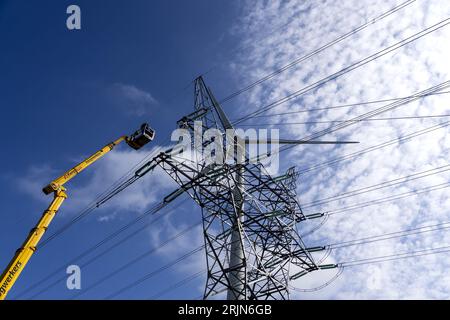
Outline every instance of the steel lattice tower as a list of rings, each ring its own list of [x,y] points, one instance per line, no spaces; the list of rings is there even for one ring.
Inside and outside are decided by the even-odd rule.
[[[289,280],[327,266],[317,266],[310,252],[322,249],[320,248],[306,248],[297,230],[297,224],[306,219],[296,198],[296,181],[298,175],[292,167],[283,176],[273,177],[268,174],[260,162],[252,163],[248,158],[242,163],[222,164],[210,163],[198,158],[194,160],[178,156],[179,150],[175,148],[161,153],[145,166],[147,171],[159,166],[173,178],[180,187],[177,192],[166,197],[168,201],[186,191],[201,208],[203,223],[203,232],[207,264],[207,279],[204,294],[204,300],[227,290],[227,299],[289,299]],[[192,138],[192,146],[198,151],[213,141],[205,141],[200,145],[195,145],[195,122],[200,123],[203,130],[214,128],[221,130],[234,129],[210,89],[206,87],[203,79],[200,77],[195,80],[194,112],[184,117],[177,122],[179,128],[188,130]]]

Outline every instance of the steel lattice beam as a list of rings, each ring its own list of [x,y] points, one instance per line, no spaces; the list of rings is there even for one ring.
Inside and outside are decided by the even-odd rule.
[[[275,178],[265,173],[262,163],[226,164],[208,164],[202,159],[186,159],[179,155],[177,150],[162,153],[153,160],[179,184],[183,191],[188,192],[201,208],[203,221],[203,231],[208,274],[204,294],[205,299],[228,290],[228,298],[241,299],[289,299],[290,267],[294,264],[305,273],[318,268],[296,230],[296,225],[305,218],[296,199],[295,188],[296,174],[294,168],[289,169],[284,176]],[[205,85],[201,77],[195,81],[195,111],[178,121],[178,127],[188,130],[195,139],[194,121],[201,121],[202,129],[217,128],[222,130],[230,129],[231,125],[209,89]],[[206,141],[201,148],[212,141]]]

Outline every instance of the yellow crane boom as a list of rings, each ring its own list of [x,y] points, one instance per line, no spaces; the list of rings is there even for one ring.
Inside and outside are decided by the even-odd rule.
[[[54,199],[45,211],[35,227],[31,230],[28,236],[20,248],[16,252],[13,258],[0,277],[0,300],[4,300],[9,291],[17,280],[19,276],[35,251],[39,242],[64,201],[67,198],[66,189],[63,185],[73,178],[79,173],[101,158],[113,149],[117,145],[125,140],[129,146],[136,150],[138,150],[154,138],[154,132],[145,122],[132,136],[123,136],[110,143],[83,161],[43,188],[43,192],[46,194],[54,193]]]

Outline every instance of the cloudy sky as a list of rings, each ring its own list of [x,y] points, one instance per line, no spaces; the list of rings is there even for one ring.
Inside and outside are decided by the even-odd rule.
[[[444,82],[450,78],[448,28],[444,28],[376,60],[294,100],[280,105],[244,123],[248,125],[274,123],[273,127],[280,128],[282,136],[300,138],[329,127],[332,123],[280,125],[286,123],[347,120],[388,104],[382,103],[299,113],[291,113],[297,111],[408,96]],[[233,66],[239,82],[250,83],[282,67],[380,15],[405,1],[348,1],[273,1],[247,4],[238,31],[249,46],[238,56]],[[392,15],[374,24],[275,77],[254,89],[240,101],[256,108],[297,91],[449,17],[450,9],[446,1],[415,1]],[[300,201],[304,204],[447,165],[449,147],[448,128],[444,127],[401,144],[396,144],[304,173],[299,177],[298,192]],[[431,256],[346,268],[341,276],[327,288],[316,292],[298,293],[299,298],[365,299],[372,298],[448,298],[448,254]],[[349,211],[342,211],[332,215],[320,229],[305,238],[306,243],[319,245],[345,241],[447,221],[449,204],[447,188],[395,201]],[[360,122],[323,138],[360,141],[358,145],[334,147],[302,146],[281,154],[281,164],[298,166],[301,170],[447,121],[446,118]],[[448,245],[449,241],[447,232],[441,230],[433,232],[368,244],[336,249],[330,255],[329,262],[349,261]],[[319,205],[305,205],[304,213],[336,211],[349,206],[448,182],[449,172],[441,173]],[[374,117],[381,118],[449,114],[449,108],[446,95],[428,97]],[[314,288],[332,278],[336,271],[317,272],[294,283],[300,289]],[[307,222],[301,225],[301,231],[310,228]],[[288,115],[274,116],[274,114],[292,112]],[[282,26],[272,34],[275,26]]]
[[[0,2],[0,32],[6,44],[0,64],[3,72],[0,103],[5,110],[2,131],[10,158],[2,158],[2,217],[8,226],[0,236],[0,262],[5,265],[49,200],[39,192],[43,185],[103,144],[149,120],[156,130],[157,138],[153,146],[136,153],[120,147],[69,186],[70,198],[49,230],[56,231],[74,218],[100,194],[135,166],[156,153],[159,146],[166,146],[177,119],[192,111],[192,78],[203,73],[219,100],[355,29],[405,1],[383,0],[363,1],[246,1],[231,5],[226,1],[198,1],[191,6],[176,4],[179,10],[171,10],[175,2],[150,5],[145,1],[137,1],[131,5],[116,1],[107,8],[91,1],[79,1],[84,17],[82,30],[75,34],[65,30],[65,4],[50,1],[38,8],[21,1]],[[360,141],[357,145],[329,146],[305,145],[283,152],[280,156],[281,172],[294,164],[301,172],[297,191],[304,213],[327,212],[331,214],[324,225],[303,239],[308,246],[331,244],[450,221],[448,187],[421,194],[419,190],[448,182],[450,172],[439,168],[430,175],[410,180],[401,178],[448,165],[448,125],[401,143],[397,143],[331,164],[318,165],[447,122],[448,117],[418,119],[376,120],[357,123],[321,138]],[[326,122],[347,120],[384,106],[389,102],[311,111],[307,110],[408,96],[450,80],[448,25],[296,98],[240,123],[243,128],[277,127],[282,137],[299,139],[337,124]],[[445,0],[416,0],[394,13],[225,103],[223,107],[233,120],[317,82],[375,53],[450,17],[450,7]],[[70,298],[75,294],[66,289],[62,266],[150,208],[177,186],[162,172],[155,171],[100,208],[92,212],[38,252],[11,293],[11,298],[28,298],[41,291],[37,298]],[[84,288],[159,245],[164,246],[106,280],[80,297],[100,300],[201,245],[200,210],[184,197],[163,211],[161,220],[147,226],[151,218],[144,220],[110,243],[115,248],[82,269]],[[334,278],[337,270],[315,272],[294,282],[293,297],[303,299],[376,299],[449,298],[449,254],[434,255],[345,268],[337,279],[321,290],[308,292]],[[450,245],[445,229],[388,240],[334,249],[324,263],[338,263]],[[125,291],[115,298],[151,298],[167,287],[205,268],[203,252],[198,252],[182,263]],[[446,93],[420,99],[373,117],[391,118],[450,114]],[[195,298],[202,294],[205,279],[202,275],[188,284],[166,294],[162,298]],[[370,206],[363,203],[418,190],[418,195]],[[28,287],[49,275],[61,280],[48,290],[42,283],[29,292]],[[354,191],[395,179],[401,183],[355,195]],[[304,235],[321,222],[313,219],[298,226]],[[317,201],[344,194],[349,196],[317,205]],[[192,230],[165,244],[166,240],[193,225]],[[82,265],[100,250],[73,262]]]

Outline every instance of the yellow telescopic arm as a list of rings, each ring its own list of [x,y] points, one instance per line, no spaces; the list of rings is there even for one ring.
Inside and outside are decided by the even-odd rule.
[[[55,196],[52,202],[42,216],[39,221],[36,227],[31,230],[27,238],[20,248],[15,253],[14,257],[0,277],[0,300],[4,300],[9,291],[18,278],[23,269],[36,249],[37,245],[63,202],[67,197],[63,187],[59,191],[55,192]]]
[[[119,143],[127,139],[127,136],[123,136],[115,141],[107,145],[79,164],[65,173],[60,177],[53,181],[42,190],[47,194],[54,193],[54,199],[43,214],[35,228],[31,230],[27,238],[20,248],[16,252],[13,258],[3,273],[0,278],[0,300],[4,299],[35,251],[39,242],[62,204],[67,197],[66,190],[63,185],[89,166],[109,152]]]
[[[0,300],[4,299],[35,251],[39,242],[64,201],[67,197],[66,190],[64,184],[73,178],[79,173],[111,151],[115,146],[124,141],[133,149],[138,150],[154,139],[155,134],[154,130],[150,128],[148,124],[144,123],[136,132],[129,136],[123,136],[111,143],[107,145],[74,167],[58,178],[53,181],[42,190],[46,194],[54,193],[54,198],[47,210],[43,214],[35,228],[31,230],[27,238],[20,248],[16,252],[13,258],[5,270],[0,277]]]
[[[43,188],[43,192],[46,194],[49,194],[57,190],[67,182],[73,178],[79,173],[85,169],[90,165],[102,157],[109,152],[118,144],[123,141],[128,137],[123,136],[115,141],[107,145],[68,171],[61,176],[50,183],[50,184]]]

